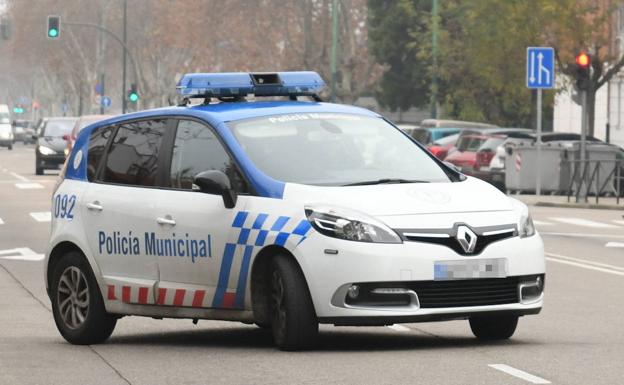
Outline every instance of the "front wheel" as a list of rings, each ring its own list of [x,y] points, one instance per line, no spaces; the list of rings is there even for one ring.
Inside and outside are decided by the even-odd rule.
[[[315,345],[318,333],[318,323],[309,291],[304,277],[299,267],[292,259],[278,254],[273,260],[270,272],[271,276],[271,308],[272,314],[271,325],[275,344],[282,350],[292,351],[310,348]]]
[[[116,324],[116,317],[106,312],[100,291],[94,276],[86,260],[77,252],[70,252],[62,256],[54,270],[51,281],[51,297],[54,320],[61,335],[70,343],[80,345],[88,345],[104,342],[112,333]]]
[[[514,333],[516,329],[518,321],[518,316],[491,316],[489,317],[471,317],[469,321],[472,332],[478,339],[488,341],[509,339]]]

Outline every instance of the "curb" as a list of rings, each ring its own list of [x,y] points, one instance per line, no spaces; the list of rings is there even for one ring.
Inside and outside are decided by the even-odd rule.
[[[568,208],[590,209],[613,210],[620,210],[624,211],[624,205],[601,204],[583,203],[572,203],[564,202],[566,203],[543,202],[539,201],[529,205],[540,207],[545,207]]]

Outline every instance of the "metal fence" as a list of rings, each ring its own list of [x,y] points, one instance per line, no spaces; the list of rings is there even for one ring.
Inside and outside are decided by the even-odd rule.
[[[616,204],[620,204],[620,199],[624,193],[624,159],[606,160],[579,160],[569,159],[565,161],[573,171],[567,191],[567,200],[570,201],[571,196],[575,196],[576,202],[582,201],[587,202],[588,196],[593,195],[597,204],[601,196],[612,196],[616,197]]]

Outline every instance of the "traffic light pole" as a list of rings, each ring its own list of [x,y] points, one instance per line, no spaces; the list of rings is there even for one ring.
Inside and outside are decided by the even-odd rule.
[[[122,112],[125,113],[126,109],[126,54],[132,65],[135,82],[138,82],[137,65],[126,43],[126,26],[125,9],[126,1],[124,0],[124,39],[121,38],[116,34],[110,30],[99,25],[91,23],[71,22],[63,22],[63,25],[77,26],[94,28],[103,32],[114,38],[123,48],[123,66],[122,70],[123,76],[122,82],[123,88],[121,97],[122,99]]]
[[[587,202],[587,197],[585,193],[583,193],[583,185],[586,181],[586,177],[585,172],[587,168],[586,161],[586,136],[588,120],[587,111],[587,91],[586,89],[582,91],[582,110],[581,131],[580,154],[580,161],[578,167],[578,172],[580,173],[581,181],[578,187],[579,191],[576,195],[576,202],[578,203],[582,200],[583,202]]]
[[[541,196],[541,165],[542,133],[542,90],[540,87],[537,91],[537,108],[536,113],[537,117],[536,128],[537,132],[536,151],[537,149],[536,158],[536,195]]]

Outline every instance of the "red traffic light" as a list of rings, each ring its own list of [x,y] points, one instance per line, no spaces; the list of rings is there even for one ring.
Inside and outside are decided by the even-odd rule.
[[[586,68],[589,66],[590,62],[590,57],[587,53],[583,52],[582,52],[577,55],[575,59],[576,63],[579,67]]]

